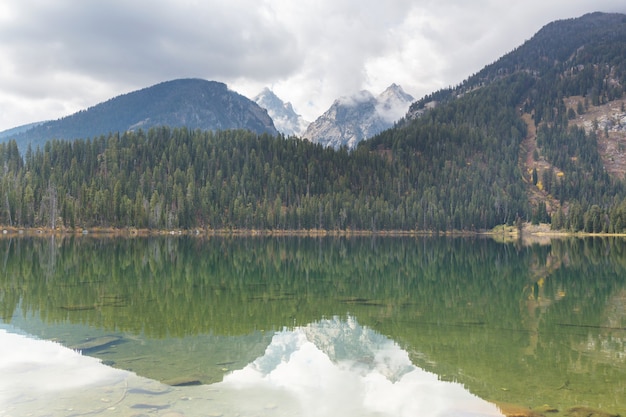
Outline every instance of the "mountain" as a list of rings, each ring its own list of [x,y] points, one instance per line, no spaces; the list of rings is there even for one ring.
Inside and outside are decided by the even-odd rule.
[[[309,122],[305,121],[301,115],[297,114],[289,102],[285,103],[268,88],[265,89],[252,99],[261,107],[266,109],[278,131],[287,136],[301,136],[304,132],[309,124]]]
[[[402,88],[394,83],[380,94],[377,98],[377,112],[383,119],[392,124],[402,118],[406,113],[410,104],[415,100],[411,95],[406,93]]]
[[[190,129],[214,130],[245,129],[258,133],[268,133],[274,136],[278,133],[269,115],[254,102],[231,90],[223,83],[198,79],[179,79],[161,83],[150,87],[119,96],[97,105],[58,120],[42,123],[14,137],[22,149],[28,142],[35,146],[41,146],[50,139],[73,139],[94,137],[112,132],[122,132],[141,129],[146,130],[154,126],[186,127]]]
[[[400,86],[393,84],[375,98],[370,92],[365,90],[351,96],[337,99],[325,113],[309,125],[303,137],[317,143],[332,147],[336,149],[342,146],[353,148],[361,141],[389,128],[405,114],[414,98],[403,91]]]

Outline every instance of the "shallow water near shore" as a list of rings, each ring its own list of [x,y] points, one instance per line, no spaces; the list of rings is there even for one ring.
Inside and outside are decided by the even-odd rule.
[[[0,345],[3,350],[0,369],[0,416],[35,415],[186,415],[499,415],[509,409],[534,411],[535,415],[574,415],[581,409],[626,415],[626,244],[621,239],[578,239],[554,241],[549,245],[523,246],[476,238],[200,238],[182,237],[103,239],[84,237],[0,240]],[[36,381],[57,381],[70,384],[60,392],[37,386]],[[51,380],[35,376],[47,370],[56,369]],[[104,380],[84,381],[84,375],[103,375]],[[65,362],[55,365],[53,359],[65,355]],[[39,354],[38,350],[52,349],[55,353]]]

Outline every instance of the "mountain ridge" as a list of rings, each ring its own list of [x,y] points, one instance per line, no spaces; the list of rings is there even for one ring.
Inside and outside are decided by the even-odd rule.
[[[278,134],[273,122],[265,110],[249,99],[229,89],[224,83],[194,78],[167,81],[117,96],[68,116],[52,121],[44,122],[14,136],[21,145],[28,143],[39,147],[49,139],[67,139],[90,138],[113,132],[122,132],[159,126],[180,127],[205,130],[245,129],[258,133]]]
[[[441,89],[426,95],[413,103],[407,113],[407,119],[418,117],[423,111],[487,85],[497,80],[518,72],[526,72],[534,76],[539,76],[544,73],[553,70],[555,64],[565,62],[579,53],[583,54],[588,47],[619,40],[623,35],[623,28],[626,22],[626,14],[614,13],[592,12],[579,17],[552,21],[545,25],[529,39],[520,45],[493,62],[484,66],[481,70],[467,78],[457,86]],[[585,49],[577,50],[581,45],[585,45],[588,39],[590,43]],[[622,30],[614,31],[620,21]]]

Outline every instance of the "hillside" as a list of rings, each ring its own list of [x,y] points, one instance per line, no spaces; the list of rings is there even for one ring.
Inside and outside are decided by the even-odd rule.
[[[522,202],[520,187],[525,191],[527,208],[519,204],[517,215],[523,212],[534,221],[552,222],[555,228],[587,229],[591,231],[611,231],[613,223],[624,216],[624,207],[619,205],[624,197],[623,169],[619,166],[624,157],[620,124],[624,114],[620,112],[626,78],[626,15],[595,13],[578,18],[554,22],[547,25],[527,42],[456,87],[435,92],[414,103],[399,128],[372,140],[367,145],[371,150],[401,149],[404,154],[410,148],[429,156],[418,165],[413,161],[404,161],[413,168],[436,172],[442,168],[437,164],[447,164],[439,176],[442,180],[431,180],[438,189],[454,189],[453,179],[446,179],[446,173],[456,170],[465,178],[476,179],[475,187],[482,187],[478,178],[488,178],[493,186],[491,192],[485,189],[478,195],[491,195],[487,200],[501,208],[502,201]],[[435,133],[445,126],[468,130],[465,140],[452,142],[449,137],[437,137]],[[479,140],[465,151],[470,132]],[[504,152],[486,157],[495,147],[508,146]],[[443,148],[447,154],[439,160],[435,155]],[[416,134],[416,129],[424,130],[423,134]],[[513,199],[511,189],[518,193]]]
[[[230,90],[222,83],[197,79],[180,79],[166,82],[116,97],[87,109],[61,119],[40,124],[31,129],[14,136],[22,150],[29,143],[34,147],[41,146],[50,139],[67,139],[90,138],[115,132],[123,132],[140,129],[146,130],[156,126],[185,127],[192,129],[213,130],[236,129],[246,129],[258,133],[278,134],[268,113],[250,100]]]
[[[580,114],[576,113],[576,117],[572,118],[569,123],[584,128],[587,133],[595,132],[598,139],[599,150],[604,165],[608,173],[615,178],[623,180],[626,176],[626,99],[623,98],[595,106],[591,105],[587,106],[587,110]],[[578,103],[585,103],[585,97],[581,96],[573,96],[565,98],[566,107],[575,111],[579,108]]]
[[[626,15],[596,13],[551,23],[518,48],[455,87],[430,94],[414,103],[404,119],[349,151],[346,147],[336,149],[296,138],[258,134],[250,130],[205,131],[164,127],[116,133],[89,141],[54,141],[22,158],[15,141],[0,145],[0,162],[5,168],[0,174],[0,224],[22,226],[94,227],[101,226],[155,228],[391,230],[440,232],[489,230],[496,225],[549,222],[557,230],[626,233],[626,189],[623,176],[625,143],[622,135],[624,91],[626,83]]]
[[[618,70],[620,74],[623,67],[624,37],[626,22],[626,15],[595,12],[578,18],[556,21],[548,24],[529,40],[493,63],[487,65],[479,72],[470,76],[458,86],[437,91],[424,97],[412,104],[408,114],[409,119],[420,115],[427,108],[461,97],[467,93],[517,73],[526,73],[538,81],[543,80],[546,91],[527,92],[534,95],[546,93],[572,95],[578,92],[582,95],[595,94],[597,98],[603,82],[593,84],[603,78],[598,77],[598,70],[604,74],[606,70],[597,66],[602,63],[614,67],[612,71]],[[557,84],[545,84],[561,76],[565,77]],[[611,88],[612,93],[618,91]],[[578,65],[584,65],[579,70]],[[610,98],[616,98],[613,93]]]

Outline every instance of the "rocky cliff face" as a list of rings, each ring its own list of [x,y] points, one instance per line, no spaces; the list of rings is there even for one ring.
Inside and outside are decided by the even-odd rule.
[[[303,136],[311,141],[335,148],[346,146],[351,149],[355,147],[359,142],[393,126],[394,122],[403,117],[413,100],[412,96],[404,92],[400,86],[393,84],[375,98],[369,91],[362,91],[350,97],[343,97],[335,101],[327,111],[309,126]]]

